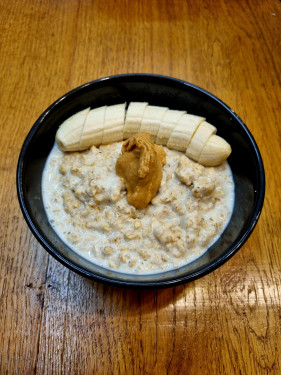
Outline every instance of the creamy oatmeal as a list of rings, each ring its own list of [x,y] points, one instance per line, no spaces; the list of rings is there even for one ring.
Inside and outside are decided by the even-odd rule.
[[[127,203],[125,185],[115,172],[115,165],[121,151],[122,141],[81,152],[64,153],[55,145],[47,161],[43,176],[43,198],[46,211],[50,222],[57,234],[76,252],[96,264],[122,272],[141,274],[169,270],[186,264],[201,256],[220,235],[230,219],[234,202],[234,185],[230,168],[225,161],[221,166],[207,168],[190,160],[183,153],[163,147],[166,153],[166,163],[163,168],[163,175],[159,191],[151,203],[145,209],[137,209]]]

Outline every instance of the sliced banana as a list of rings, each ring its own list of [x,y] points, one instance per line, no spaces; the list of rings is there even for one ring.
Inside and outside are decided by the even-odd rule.
[[[146,102],[131,102],[128,107],[123,131],[123,135],[124,139],[130,138],[132,136],[140,131],[141,121],[142,121],[145,109],[148,105],[148,103]]]
[[[199,163],[205,166],[216,166],[220,165],[223,161],[227,159],[231,152],[231,148],[229,144],[222,138],[216,135],[211,135],[204,146],[198,160]]]
[[[61,149],[64,151],[76,151],[81,150],[80,139],[81,139],[81,135],[83,131],[84,125],[87,115],[90,110],[90,107],[75,114],[63,122],[60,126],[56,134],[56,141]]]
[[[80,141],[81,149],[88,148],[94,145],[97,146],[102,143],[104,124],[106,106],[93,109],[88,113],[85,121],[83,130],[82,132]]]
[[[217,129],[212,125],[205,121],[205,118],[188,114],[186,112],[175,110],[170,110],[166,107],[152,106],[145,102],[131,102],[128,108],[126,117],[126,103],[96,108],[91,110],[87,108],[75,114],[63,122],[56,133],[56,140],[60,148],[64,151],[78,151],[87,149],[93,145],[108,144],[113,142],[117,142],[130,137],[140,131],[150,133],[153,141],[159,144],[165,145],[169,148],[184,152],[190,158],[205,166],[217,166],[227,159],[231,152],[231,147],[225,140],[215,134]]]
[[[205,121],[203,121],[197,128],[191,139],[191,140],[186,150],[186,155],[190,158],[196,161],[198,161],[201,153],[205,144],[212,134],[215,134],[217,130],[214,126]]]
[[[126,103],[122,103],[124,104],[119,104],[106,107],[105,113],[104,126],[103,133],[102,144],[108,144],[114,142],[123,141],[123,131],[125,119],[125,111]]]
[[[180,119],[173,130],[168,141],[167,146],[168,148],[177,150],[185,152],[193,135],[200,123],[204,121],[206,118],[188,114],[184,114]]]
[[[148,105],[145,109],[142,120],[139,132],[149,132],[154,143],[155,142],[159,129],[162,120],[165,114],[168,110],[168,108],[164,107],[156,106],[152,106]]]
[[[174,128],[180,119],[186,112],[182,111],[174,110],[168,110],[165,114],[160,125],[157,135],[156,139],[156,143],[161,145],[165,145],[166,146],[172,132]]]

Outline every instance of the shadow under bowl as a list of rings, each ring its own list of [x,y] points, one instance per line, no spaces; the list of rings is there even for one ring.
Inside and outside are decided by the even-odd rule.
[[[263,204],[265,189],[265,178],[263,164],[258,148],[250,132],[238,116],[224,103],[208,92],[192,84],[173,78],[149,74],[127,74],[103,78],[87,83],[71,91],[59,99],[46,110],[35,123],[26,138],[19,157],[17,172],[17,187],[19,203],[26,221],[35,237],[48,252],[68,268],[88,278],[115,286],[149,288],[169,287],[188,282],[203,276],[220,266],[238,251],[251,234],[259,218]],[[221,236],[201,257],[191,263],[177,269],[154,274],[140,275],[127,274],[106,269],[90,262],[76,253],[63,242],[53,229],[49,222],[43,205],[41,184],[43,171],[46,160],[53,146],[56,132],[60,124],[66,119],[75,113],[89,106],[93,108],[105,105],[110,105],[133,101],[145,101],[153,105],[166,106],[171,109],[182,110],[195,115],[203,116],[211,123],[217,127],[217,133],[228,141],[233,149],[228,161],[232,170],[235,186],[235,201],[233,213],[230,222]]]

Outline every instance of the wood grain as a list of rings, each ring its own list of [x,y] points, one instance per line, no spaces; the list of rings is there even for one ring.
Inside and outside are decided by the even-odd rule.
[[[75,0],[48,1],[32,0],[1,0],[0,6],[0,273],[0,374],[281,374],[281,263],[280,259],[281,237],[280,148],[281,142],[281,4],[279,0],[213,1],[153,0],[149,1],[109,0],[105,1]],[[215,94],[231,107],[246,123],[258,144],[264,161],[267,182],[264,206],[260,220],[250,239],[234,257],[213,273],[186,285],[170,289],[154,291],[136,291],[113,288],[86,280],[65,268],[48,255],[31,234],[20,211],[16,196],[15,175],[17,160],[23,142],[34,121],[53,101],[74,87],[99,77],[128,72],[146,72],[168,75],[189,81]]]

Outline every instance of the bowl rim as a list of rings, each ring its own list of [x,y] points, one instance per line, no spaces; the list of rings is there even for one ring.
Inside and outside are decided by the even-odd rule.
[[[243,245],[247,240],[253,231],[259,219],[263,207],[265,192],[265,174],[264,167],[261,155],[257,145],[251,133],[245,124],[241,119],[230,107],[217,97],[206,90],[198,86],[180,79],[162,75],[146,73],[130,73],[107,76],[87,82],[67,92],[50,105],[37,119],[29,131],[23,143],[19,156],[17,165],[16,176],[17,194],[21,210],[31,232],[47,252],[69,269],[79,274],[92,280],[104,283],[108,285],[120,287],[148,289],[155,288],[165,288],[180,285],[195,280],[208,274],[222,265],[234,255]],[[23,165],[25,153],[33,136],[51,111],[55,107],[61,102],[68,99],[69,97],[89,86],[96,85],[101,82],[106,81],[119,81],[124,79],[135,80],[137,77],[138,81],[142,78],[151,79],[155,81],[163,81],[186,86],[205,95],[222,107],[233,116],[243,129],[252,145],[257,163],[258,176],[257,181],[258,189],[254,191],[257,195],[254,201],[254,206],[252,215],[249,219],[247,226],[242,232],[235,244],[230,246],[227,251],[209,265],[204,266],[193,272],[172,279],[152,281],[132,281],[118,280],[109,276],[101,276],[88,271],[70,261],[57,250],[49,244],[37,229],[30,216],[25,200],[23,192]]]

